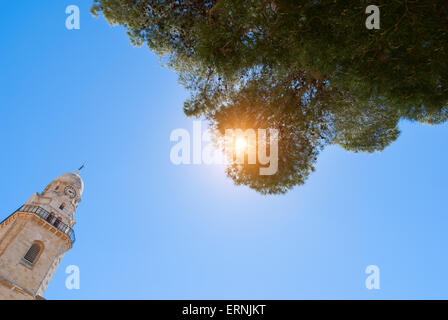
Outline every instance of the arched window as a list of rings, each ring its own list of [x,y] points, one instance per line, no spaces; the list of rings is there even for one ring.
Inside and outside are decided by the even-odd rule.
[[[34,242],[28,251],[25,255],[23,259],[28,263],[32,265],[34,265],[37,261],[41,254],[43,250],[43,246],[42,244],[38,242]]]

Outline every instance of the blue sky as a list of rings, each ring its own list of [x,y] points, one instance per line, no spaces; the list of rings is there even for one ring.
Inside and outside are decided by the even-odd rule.
[[[62,173],[75,171],[85,160],[88,164],[83,174],[86,190],[76,215],[76,243],[64,258],[45,295],[46,299],[335,299],[448,298],[448,259],[446,253],[448,217],[446,213],[448,142],[448,125],[424,126],[407,122],[401,123],[402,134],[398,140],[383,152],[371,155],[349,153],[338,147],[327,148],[319,157],[316,168],[306,184],[282,196],[262,196],[247,188],[234,186],[221,166],[191,165],[174,166],[170,161],[170,132],[178,127],[192,130],[192,120],[183,115],[182,104],[188,93],[178,84],[176,74],[160,65],[158,58],[147,49],[132,47],[123,29],[110,27],[103,18],[95,19],[89,13],[90,1],[42,1],[11,1],[3,3],[0,18],[2,46],[0,53],[0,113],[1,183],[0,220],[9,215],[30,197]],[[73,3],[81,8],[81,29],[69,31],[65,27],[65,8]],[[366,290],[364,268],[373,264],[380,268],[381,290]],[[65,268],[70,265],[78,265],[81,273],[81,290],[67,290]]]

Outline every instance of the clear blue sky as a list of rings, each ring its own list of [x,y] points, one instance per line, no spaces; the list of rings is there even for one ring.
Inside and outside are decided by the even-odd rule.
[[[329,299],[448,298],[447,226],[448,126],[424,126],[407,122],[401,124],[402,133],[398,141],[381,153],[371,155],[348,153],[338,147],[327,148],[320,156],[314,172],[306,184],[282,196],[262,196],[245,187],[236,187],[219,166],[174,166],[169,160],[171,130],[178,128],[192,129],[192,121],[182,113],[182,102],[189,94],[178,84],[176,74],[159,64],[158,58],[146,48],[133,48],[122,28],[109,26],[103,18],[95,19],[89,14],[90,0],[53,0],[25,1],[4,1],[0,15],[0,71],[1,184],[0,219],[4,218],[62,173],[73,171],[85,161],[89,162],[82,175],[86,185],[83,200],[76,215],[76,243],[63,260],[45,295],[49,299]],[[65,7],[72,3],[81,8],[81,29],[70,31],[65,28]],[[65,287],[65,267],[78,264],[81,271],[81,289],[69,291]],[[373,263],[381,269],[381,290],[365,289],[365,268]]]

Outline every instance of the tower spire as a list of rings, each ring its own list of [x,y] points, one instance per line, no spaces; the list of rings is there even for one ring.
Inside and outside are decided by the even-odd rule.
[[[85,161],[79,169],[78,167],[78,171],[77,169],[76,174],[78,174],[79,176],[79,174],[84,167],[85,167],[86,163]]]

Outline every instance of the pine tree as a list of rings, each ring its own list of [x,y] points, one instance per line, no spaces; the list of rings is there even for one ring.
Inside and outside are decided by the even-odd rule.
[[[448,92],[448,2],[440,0],[428,1],[376,1],[381,13],[381,29],[369,31],[365,26],[367,1],[294,0],[209,0],[96,0],[91,12],[96,15],[102,13],[111,24],[125,26],[133,45],[148,45],[150,49],[166,59],[169,66],[178,72],[180,81],[192,93],[183,109],[188,116],[207,117],[219,138],[226,128],[276,128],[280,130],[279,172],[272,176],[259,176],[258,165],[229,165],[228,174],[238,184],[247,185],[262,193],[283,193],[306,180],[320,151],[328,144],[337,144],[348,150],[356,152],[372,152],[382,150],[399,136],[398,123],[401,118],[434,125],[447,121]]]

